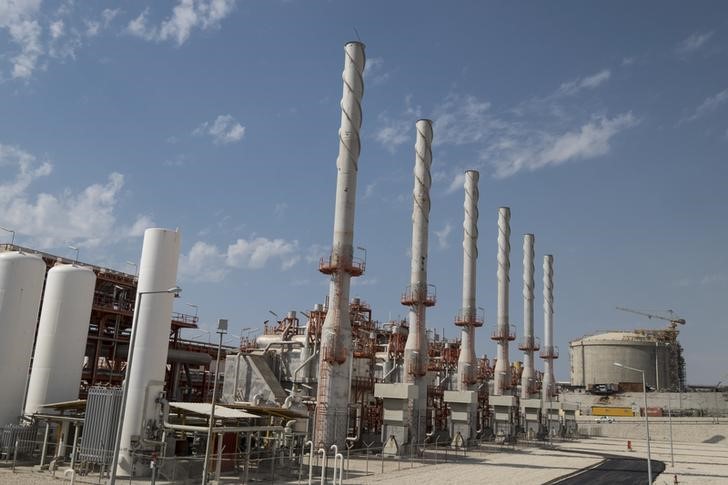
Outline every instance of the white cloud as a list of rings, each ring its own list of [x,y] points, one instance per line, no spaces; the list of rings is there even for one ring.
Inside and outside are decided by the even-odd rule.
[[[50,31],[52,39],[56,39],[62,36],[64,32],[64,23],[61,19],[55,21],[50,24]]]
[[[283,239],[268,239],[264,237],[256,237],[248,240],[244,239],[239,239],[233,244],[228,247],[227,252],[226,262],[229,266],[237,268],[254,269],[259,269],[263,267],[271,260],[276,259],[280,261],[282,269],[289,269],[301,258],[298,254],[298,241],[287,241]]]
[[[148,8],[128,24],[127,31],[131,34],[146,40],[161,41],[174,41],[179,46],[183,45],[189,38],[194,29],[206,30],[219,27],[221,21],[231,13],[235,6],[235,0],[180,0],[173,9],[172,14],[158,26],[150,25],[148,21]]]
[[[386,83],[390,77],[390,73],[384,71],[384,59],[380,57],[367,59],[363,75],[367,83],[376,86]]]
[[[228,245],[227,249],[221,249],[217,246],[203,241],[197,241],[188,252],[180,256],[180,275],[185,279],[194,281],[215,282],[222,281],[229,272],[234,269],[242,269],[253,270],[262,269],[272,262],[278,262],[282,271],[288,270],[301,260],[297,241],[289,241],[282,239],[271,239],[263,237],[252,237],[248,239],[238,239],[235,243]]]
[[[695,32],[682,41],[677,45],[675,50],[678,55],[682,56],[686,56],[700,50],[710,39],[714,34],[713,30],[708,32]]]
[[[449,247],[449,243],[448,239],[450,234],[452,231],[452,226],[448,221],[442,229],[434,231],[437,241],[439,249],[445,249]]]
[[[108,28],[111,23],[121,11],[120,9],[109,9],[107,8],[102,11],[100,19],[94,20],[85,20],[86,32],[85,32],[87,37],[93,37],[99,34],[104,29]]]
[[[181,279],[204,282],[221,282],[230,271],[225,262],[227,256],[215,246],[198,240],[192,247],[188,253],[180,256],[179,267],[179,271]]]
[[[75,18],[71,15],[76,5],[73,1],[61,2],[60,6],[51,13],[41,11],[41,0],[0,0],[0,31],[5,30],[12,44],[18,48],[14,54],[0,56],[0,60],[9,59],[11,64],[11,78],[21,80],[29,80],[37,69],[44,69],[48,65],[44,62],[44,56],[61,60],[69,58],[75,59],[77,50],[82,46],[84,38],[97,36],[102,29],[107,27],[120,10],[107,9],[102,12],[100,18],[95,20]]]
[[[157,226],[156,225],[149,215],[139,215],[137,219],[132,226],[128,229],[128,235],[131,237],[142,237],[146,229]]]
[[[35,156],[17,147],[0,144],[0,165],[4,172],[16,171],[13,179],[0,185],[0,225],[12,228],[29,240],[31,245],[42,248],[46,248],[71,243],[80,247],[93,247],[122,238],[138,236],[142,225],[151,220],[146,216],[141,216],[130,228],[117,222],[115,214],[119,194],[124,184],[124,176],[118,173],[111,173],[105,183],[94,183],[77,192],[67,188],[58,194],[43,193],[31,194],[30,189],[34,181],[50,174],[53,168],[50,162],[39,162]]]
[[[42,54],[41,39],[41,27],[35,18],[39,10],[41,2],[40,0],[8,0],[0,2],[0,29],[6,30],[12,42],[17,45],[20,50],[18,54],[11,58],[12,66],[12,78],[28,79],[37,65],[38,57]]]
[[[459,171],[459,172],[455,174],[451,181],[451,182],[446,191],[447,194],[453,193],[459,190],[464,190],[465,175],[463,171]]]
[[[611,73],[609,69],[604,69],[590,76],[575,79],[571,81],[562,84],[557,91],[557,94],[562,95],[573,95],[584,89],[593,89],[598,87],[608,81],[611,76]]]
[[[716,94],[705,99],[696,109],[693,115],[687,118],[685,121],[693,121],[710,113],[716,110],[728,101],[728,88]]]
[[[284,202],[279,202],[281,203],[276,203],[274,207],[274,215],[278,217],[282,217],[285,213],[288,208],[288,204]]]
[[[414,146],[414,139],[410,137],[416,121],[421,115],[421,108],[418,106],[413,106],[411,102],[411,95],[405,96],[405,108],[403,112],[394,117],[390,117],[389,113],[385,111],[378,116],[380,126],[375,132],[374,139],[393,154],[399,146],[411,139]]]
[[[581,126],[579,129],[556,135],[549,133],[543,133],[518,140],[504,139],[483,155],[495,167],[495,177],[502,178],[511,176],[522,170],[533,171],[543,167],[559,165],[569,161],[589,159],[604,155],[610,150],[610,141],[615,135],[628,128],[635,125],[637,121],[632,114],[628,112],[611,118],[603,117],[598,117]]]
[[[220,115],[212,122],[205,122],[193,131],[193,134],[198,135],[206,134],[211,136],[215,144],[227,144],[240,141],[245,135],[246,128],[234,119],[230,114],[225,115]]]
[[[433,140],[434,145],[448,144],[457,145],[471,144],[483,140],[489,131],[496,127],[498,121],[489,115],[490,103],[468,95],[464,96],[456,94],[449,94],[444,101],[433,110],[433,121],[435,129]]]

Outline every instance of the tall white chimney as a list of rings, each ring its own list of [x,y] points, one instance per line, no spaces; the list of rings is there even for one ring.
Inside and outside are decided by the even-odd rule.
[[[503,395],[504,391],[511,388],[511,373],[509,357],[509,341],[516,337],[510,329],[509,318],[509,280],[510,262],[509,258],[510,250],[510,209],[502,206],[499,210],[498,227],[498,253],[497,260],[498,264],[497,273],[498,282],[497,319],[497,327],[491,338],[497,341],[497,360],[494,372],[494,395]]]
[[[473,170],[465,171],[465,178],[464,187],[465,191],[463,233],[463,282],[462,307],[455,320],[455,325],[461,327],[461,344],[458,362],[458,375],[457,388],[461,391],[468,391],[475,382],[475,371],[476,361],[474,339],[475,341],[475,328],[483,325],[483,319],[477,315],[476,296],[476,269],[478,253],[477,245],[478,233],[478,208],[479,192],[478,188],[479,172]]]
[[[524,364],[521,377],[521,399],[529,399],[535,390],[534,351],[539,349],[534,333],[533,323],[534,319],[534,246],[535,238],[533,234],[525,234],[523,237],[523,327],[524,331],[522,340],[519,349],[524,351]]]
[[[363,94],[363,72],[365,64],[365,45],[360,42],[350,42],[345,45],[345,62],[343,74],[343,93],[341,103],[341,123],[339,131],[339,154],[337,160],[337,180],[332,253],[328,261],[321,263],[320,272],[331,275],[328,310],[322,327],[319,380],[314,428],[314,441],[318,447],[328,448],[333,443],[343,448],[347,434],[350,363],[352,357],[352,335],[349,310],[350,278],[363,274],[364,264],[353,260],[353,236],[356,188],[360,142],[359,132],[362,120],[361,101]]]
[[[417,397],[411,418],[411,431],[418,443],[424,439],[426,428],[426,400],[427,384],[425,379],[428,361],[428,345],[426,337],[426,321],[425,308],[435,304],[435,295],[428,290],[427,277],[428,243],[432,153],[431,149],[433,132],[431,120],[422,119],[416,122],[416,133],[412,223],[411,270],[410,284],[402,298],[401,303],[409,307],[409,332],[404,349],[404,382],[415,384],[417,388]]]
[[[555,395],[555,382],[553,368],[553,360],[558,358],[558,351],[553,344],[553,270],[553,255],[545,255],[543,261],[543,292],[544,302],[543,306],[544,310],[544,346],[541,352],[541,357],[544,361],[544,372],[542,384],[542,394],[544,402]]]

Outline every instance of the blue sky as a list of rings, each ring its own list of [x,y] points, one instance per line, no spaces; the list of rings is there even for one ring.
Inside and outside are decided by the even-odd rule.
[[[716,383],[727,371],[728,318],[722,303],[728,289],[727,225],[728,191],[728,6],[721,2],[334,2],[210,0],[93,2],[12,0],[0,3],[0,225],[17,230],[17,243],[68,256],[77,245],[84,261],[133,272],[126,260],[138,261],[144,227],[179,227],[182,233],[179,312],[197,304],[203,325],[228,317],[232,330],[260,326],[272,311],[307,310],[327,294],[327,279],[315,269],[331,243],[344,42],[360,37],[368,46],[354,244],[368,248],[368,270],[351,291],[372,305],[379,321],[405,314],[398,297],[408,282],[414,127],[417,118],[434,119],[433,176],[429,274],[438,291],[438,305],[428,312],[428,326],[456,335],[452,320],[461,299],[462,171],[480,169],[478,304],[486,309],[486,325],[477,337],[477,353],[495,355],[495,344],[488,339],[496,314],[497,207],[512,207],[511,319],[521,335],[521,234],[536,234],[537,274],[536,334],[542,335],[540,264],[543,254],[555,254],[555,339],[563,357],[556,362],[557,379],[568,379],[568,340],[602,329],[663,326],[614,309],[616,305],[664,313],[671,308],[689,321],[682,331],[690,383]]]

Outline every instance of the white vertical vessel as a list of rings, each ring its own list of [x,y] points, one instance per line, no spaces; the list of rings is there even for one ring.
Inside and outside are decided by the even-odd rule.
[[[509,341],[514,339],[515,335],[511,332],[509,320],[510,246],[510,208],[501,206],[498,213],[498,251],[497,260],[498,264],[497,275],[498,280],[497,321],[497,326],[491,338],[497,342],[497,359],[494,371],[494,395],[503,395],[504,391],[511,388],[511,370],[509,358]]]
[[[554,315],[553,302],[554,297],[553,290],[553,263],[554,259],[552,255],[545,255],[543,261],[543,293],[544,301],[543,305],[544,313],[544,346],[541,352],[541,357],[544,361],[544,372],[542,384],[542,395],[544,402],[555,396],[553,365],[553,360],[558,358],[558,351],[553,344],[553,313]]]
[[[22,412],[29,367],[46,269],[46,265],[40,256],[15,252],[2,252],[0,256],[0,333],[0,388],[2,395],[0,402],[0,426],[7,424],[16,424]]]
[[[95,273],[89,268],[66,264],[53,266],[48,272],[43,299],[43,305],[37,332],[36,343],[25,408],[25,415],[35,414],[45,404],[74,400],[78,398],[81,377],[96,279]]]
[[[428,291],[427,274],[429,217],[431,204],[430,199],[433,130],[431,120],[421,119],[416,122],[416,136],[413,198],[411,260],[411,271],[410,284],[402,298],[401,303],[409,307],[409,331],[404,350],[404,382],[417,385],[417,394],[410,418],[410,432],[417,444],[424,440],[426,431],[427,387],[426,377],[428,360],[428,345],[426,337],[426,308],[435,304],[434,295]]]
[[[534,330],[533,326],[534,316],[534,248],[535,238],[533,234],[524,234],[523,239],[523,338],[519,349],[524,351],[524,364],[521,379],[521,399],[529,399],[534,392],[535,386],[534,352],[540,348],[534,336]]]
[[[329,306],[321,332],[321,345],[316,413],[314,423],[314,443],[327,449],[332,444],[343,447],[346,439],[349,406],[351,361],[352,357],[351,326],[349,315],[350,277],[361,275],[364,269],[363,264],[355,263],[353,256],[353,238],[358,162],[361,147],[359,133],[362,120],[361,101],[363,94],[363,72],[365,64],[365,46],[360,42],[350,42],[345,45],[345,61],[343,75],[343,90],[341,104],[341,122],[339,132],[339,152],[337,160],[337,180],[332,253],[328,261],[322,261],[320,271],[331,276],[329,291]]]
[[[478,251],[477,247],[478,229],[478,208],[479,192],[478,188],[479,174],[476,170],[465,171],[465,180],[464,187],[465,193],[464,210],[463,267],[463,282],[462,307],[455,321],[455,325],[461,327],[461,346],[458,361],[458,377],[457,388],[461,391],[470,390],[475,381],[476,360],[474,343],[475,339],[475,328],[483,326],[483,319],[477,315],[476,298],[476,275]]]
[[[171,230],[152,228],[145,231],[139,271],[135,310],[138,314],[136,318],[134,356],[131,368],[127,373],[128,398],[124,411],[125,417],[121,435],[118,471],[120,475],[130,476],[132,471],[131,446],[146,437],[145,429],[151,423],[158,425],[159,409],[158,396],[163,391],[170,333],[172,305],[174,296],[166,291],[176,285],[177,271],[180,247],[180,232]],[[141,474],[143,467],[134,467],[135,473]],[[158,292],[150,294],[140,295],[148,292]]]

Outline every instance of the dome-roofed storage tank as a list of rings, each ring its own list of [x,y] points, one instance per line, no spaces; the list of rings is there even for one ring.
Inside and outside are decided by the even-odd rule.
[[[0,388],[2,395],[0,402],[0,426],[17,423],[22,410],[25,388],[37,321],[46,267],[40,256],[15,252],[2,252],[0,256],[0,349]]]
[[[37,337],[25,408],[25,415],[36,413],[45,404],[74,400],[78,397],[90,316],[96,279],[94,272],[89,268],[73,265],[64,264],[54,266],[48,273]]]
[[[587,336],[570,342],[571,384],[589,389],[599,384],[618,384],[641,389],[641,374],[612,365],[616,362],[645,371],[646,386],[663,389],[672,389],[678,387],[677,375],[670,370],[679,365],[677,358],[678,344],[676,340],[671,342],[659,338],[660,331],[640,330],[636,331],[614,331]]]

